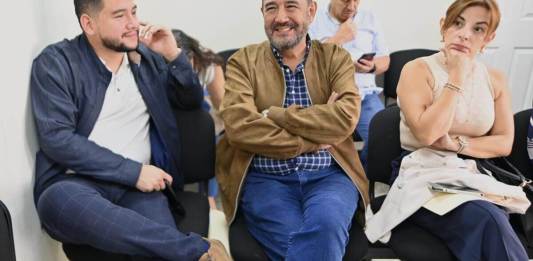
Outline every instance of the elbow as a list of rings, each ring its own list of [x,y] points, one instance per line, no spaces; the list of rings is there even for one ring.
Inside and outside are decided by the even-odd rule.
[[[504,157],[505,157],[509,156],[512,152],[512,147],[508,147],[510,148],[504,148],[506,149],[502,150],[502,154],[499,156]]]
[[[418,139],[420,143],[423,147],[427,147],[431,146],[434,142],[430,139]]]
[[[413,131],[412,127],[413,133],[417,140],[425,147],[433,145],[436,142],[442,137],[446,135],[448,135],[448,130],[446,130],[436,127],[426,126],[422,126]]]
[[[51,158],[55,158],[71,148],[74,141],[73,139],[74,135],[71,130],[63,128],[54,128],[52,129],[44,130],[40,132],[38,130],[38,139],[40,150],[46,155]]]
[[[332,124],[332,130],[337,136],[342,137],[350,136],[356,129],[358,123],[360,119],[360,112],[355,107],[349,111],[344,108],[340,110],[340,116],[338,121],[336,124]],[[350,104],[360,103],[361,102],[355,99]]]
[[[39,145],[40,149],[44,154],[53,159],[57,158],[61,151],[65,150],[65,144],[59,140],[47,138],[41,138],[39,142]]]
[[[497,144],[499,144],[499,146],[497,146],[498,150],[499,157],[505,157],[509,156],[512,152],[513,149],[514,133],[510,133],[512,134],[505,135],[503,136],[503,140]]]
[[[506,142],[501,146],[499,146],[500,149],[499,154],[498,156],[502,157],[506,157],[510,155],[512,152],[512,141],[510,142]]]
[[[333,131],[337,137],[342,137],[342,141],[343,140],[347,137],[352,135],[352,134],[356,129],[357,124],[355,123],[358,122],[354,119],[347,121],[343,124],[340,124],[336,126]]]
[[[435,143],[438,139],[437,135],[431,135],[431,133],[422,133],[420,134],[415,136],[421,145],[425,147],[428,147]]]

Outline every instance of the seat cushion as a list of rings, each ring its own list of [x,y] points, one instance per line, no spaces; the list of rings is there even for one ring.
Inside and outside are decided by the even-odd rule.
[[[235,261],[267,261],[268,259],[262,248],[256,240],[251,235],[248,231],[243,216],[237,213],[237,217],[230,227],[229,237],[231,253]],[[361,260],[366,255],[368,248],[368,242],[361,225],[354,221],[350,230],[350,238],[346,250],[344,260]]]
[[[177,197],[184,208],[186,212],[185,216],[177,225],[179,230],[185,233],[192,232],[202,235],[203,237],[207,237],[209,225],[209,205],[206,197],[198,193],[194,192],[182,191],[184,192],[176,192]],[[85,245],[79,245],[64,243],[63,248],[64,251],[69,260],[76,261],[92,261],[96,260],[101,261],[139,261],[158,260],[154,259],[141,257],[136,257],[120,254],[116,254],[104,251]]]
[[[243,216],[238,212],[236,217],[229,230],[229,236],[230,250],[231,254],[235,261],[268,261],[268,259],[262,248],[256,240],[252,236],[248,231],[246,225],[245,221]]]
[[[209,213],[210,209],[207,197],[195,192],[183,191],[181,192],[176,192],[178,199],[186,211],[185,217],[177,225],[179,230],[183,232],[193,232],[199,234],[203,237],[208,237],[209,219]]]
[[[351,228],[349,232],[349,241],[346,247],[345,254],[343,260],[361,260],[366,254],[368,250],[368,241],[361,225],[357,223],[354,218]]]
[[[398,256],[401,260],[435,260],[433,261],[441,260],[445,261],[452,260],[456,260],[455,256],[449,250],[442,240],[420,227],[406,220],[392,230],[391,238],[388,244]],[[371,207],[374,213],[378,211],[383,203],[385,196],[375,198],[371,203]]]

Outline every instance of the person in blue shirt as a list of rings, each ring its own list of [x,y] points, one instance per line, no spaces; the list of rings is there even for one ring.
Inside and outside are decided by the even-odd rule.
[[[310,37],[324,42],[338,44],[347,50],[351,56],[356,69],[355,80],[362,98],[361,113],[356,129],[365,143],[364,149],[360,152],[360,160],[366,168],[368,146],[366,144],[368,140],[369,125],[372,118],[375,114],[384,108],[384,106],[379,96],[383,88],[377,86],[375,80],[375,76],[384,72],[388,69],[390,61],[388,49],[385,45],[385,38],[376,16],[369,10],[359,8],[360,0],[330,0],[328,5],[322,6],[318,9],[316,17],[309,30]]]
[[[47,47],[34,60],[31,75],[31,101],[40,149],[37,154],[34,196],[38,214],[44,228],[54,239],[66,243],[92,246],[109,252],[171,260],[204,260],[225,257],[225,252],[219,242],[204,239],[195,233],[186,234],[179,231],[172,216],[167,199],[161,191],[168,185],[181,190],[183,182],[179,171],[179,150],[179,141],[172,108],[185,109],[200,108],[203,96],[201,86],[185,54],[177,46],[170,30],[162,26],[140,23],[137,17],[137,7],[133,0],[74,0],[75,11],[83,33],[72,40],[65,40]]]

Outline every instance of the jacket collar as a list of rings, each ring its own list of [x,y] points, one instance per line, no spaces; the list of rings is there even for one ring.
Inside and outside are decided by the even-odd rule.
[[[262,45],[265,52],[266,52],[264,57],[266,57],[271,63],[279,65],[278,59],[277,58],[274,53],[274,46],[273,48],[269,41],[265,41]],[[303,64],[304,64],[304,67],[314,55],[315,50],[314,49],[316,46],[315,40],[311,40],[308,34],[306,37],[307,44],[306,47],[306,52]]]
[[[283,62],[283,57],[281,51],[279,50],[271,44],[271,46],[272,52],[276,60],[280,66],[281,67],[283,67],[284,63]],[[302,62],[300,63],[305,65],[311,46],[311,40],[309,36],[310,35],[306,35],[306,45],[304,57]]]
[[[91,67],[96,69],[99,75],[103,76],[108,82],[112,78],[112,74],[103,63],[97,55],[87,38],[85,34],[82,33],[82,34],[77,37],[78,43],[79,41],[80,50],[84,59],[88,61],[91,65]]]

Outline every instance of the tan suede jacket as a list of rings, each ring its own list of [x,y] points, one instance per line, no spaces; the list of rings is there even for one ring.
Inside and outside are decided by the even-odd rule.
[[[313,41],[305,65],[304,73],[310,98],[313,106],[305,109],[294,105],[284,109],[285,85],[283,73],[274,56],[269,42],[248,46],[235,53],[228,61],[226,73],[225,94],[221,108],[221,115],[226,128],[226,133],[217,146],[216,165],[216,176],[219,183],[224,211],[229,223],[233,222],[238,206],[241,188],[254,154],[258,154],[278,159],[287,159],[296,157],[303,153],[316,151],[321,143],[334,145],[329,151],[334,159],[354,183],[361,195],[361,205],[358,210],[358,221],[364,220],[361,215],[369,202],[368,191],[368,182],[351,138],[360,114],[360,98],[354,79],[354,68],[350,55],[343,49],[335,45]],[[338,100],[332,104],[327,104],[328,99],[333,91],[339,94]],[[263,117],[261,111],[269,109],[268,117]]]

